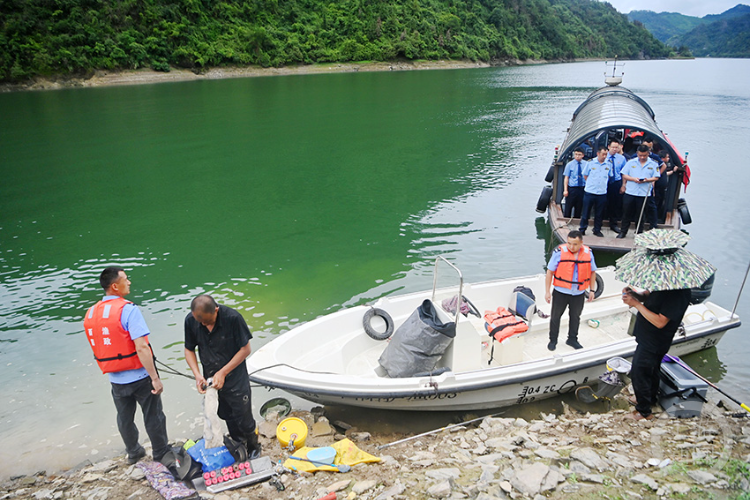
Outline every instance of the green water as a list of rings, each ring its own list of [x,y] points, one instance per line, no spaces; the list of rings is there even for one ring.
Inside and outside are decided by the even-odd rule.
[[[542,273],[551,244],[545,222],[533,210],[555,145],[560,143],[575,107],[601,82],[601,62],[519,68],[348,74],[243,79],[0,95],[0,373],[6,388],[0,398],[0,462],[14,464],[5,473],[64,466],[122,451],[106,380],[93,363],[81,331],[82,312],[101,295],[96,276],[108,264],[124,265],[133,281],[131,299],[142,306],[159,359],[182,371],[182,323],[193,295],[206,292],[243,312],[255,336],[254,349],[302,321],[387,294],[430,287],[433,256],[448,253],[469,281]],[[743,160],[734,147],[750,135],[748,89],[723,75],[750,74],[748,61],[630,62],[625,81],[657,111],[657,120],[681,150],[690,149],[695,181],[686,194],[693,217],[691,248],[720,267],[714,299],[731,309],[747,262],[749,237],[720,215],[729,211],[746,224],[750,219],[742,200],[750,180],[747,169],[732,171],[732,182],[725,182],[726,171]],[[200,436],[200,399],[188,379],[167,375],[164,398],[172,439]],[[750,395],[738,382],[749,375],[744,360],[749,344],[741,331],[733,332],[707,357],[705,373],[727,378],[731,389]],[[270,397],[263,389],[254,391],[256,407]],[[599,265],[613,264],[615,256],[597,255]],[[664,75],[686,73],[694,76],[677,81]]]

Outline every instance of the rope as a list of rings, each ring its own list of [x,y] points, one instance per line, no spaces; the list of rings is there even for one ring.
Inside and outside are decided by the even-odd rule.
[[[157,359],[155,359],[156,363],[157,363],[162,366],[165,370],[166,371],[172,374],[182,376],[188,378],[192,380],[194,378],[193,377],[184,373],[180,372],[168,365],[162,362]]]
[[[283,366],[300,371],[313,374],[326,374],[335,375],[335,372],[326,372],[306,370],[294,367],[285,363],[280,363],[258,369],[248,374],[248,377],[253,375],[261,371],[281,366]],[[194,378],[190,375],[180,372],[158,360],[154,360],[168,372],[172,374],[182,376],[194,380]],[[261,388],[267,386],[260,384],[251,384],[250,388]]]

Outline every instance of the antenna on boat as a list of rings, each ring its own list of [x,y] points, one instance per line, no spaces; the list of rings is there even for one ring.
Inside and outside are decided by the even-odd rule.
[[[732,311],[730,318],[733,317],[738,306],[742,292],[746,283],[748,276],[750,272],[750,262],[746,271],[742,284],[739,290],[737,298],[733,308]]]
[[[607,69],[604,74],[605,76],[605,81],[606,85],[611,86],[616,86],[622,83],[622,78],[624,73],[621,69],[618,77],[617,72],[617,56],[615,56],[615,59],[612,65],[612,74],[610,77],[608,74],[608,70],[609,62],[605,60],[605,65]],[[621,66],[624,66],[624,62]]]

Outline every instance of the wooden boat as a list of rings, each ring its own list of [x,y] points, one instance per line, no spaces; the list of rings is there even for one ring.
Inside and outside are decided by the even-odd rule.
[[[607,81],[609,85],[592,92],[573,114],[572,120],[562,145],[556,148],[552,164],[544,181],[551,183],[544,187],[536,208],[539,213],[548,212],[548,221],[554,234],[560,242],[565,242],[570,231],[580,227],[580,218],[564,218],[564,178],[563,173],[566,164],[573,159],[573,151],[582,145],[595,152],[586,155],[584,159],[590,159],[600,146],[606,146],[613,137],[625,142],[625,156],[635,155],[635,149],[644,135],[654,137],[654,151],[668,150],[673,165],[679,168],[678,172],[669,176],[662,217],[658,228],[680,229],[681,224],[690,224],[691,218],[685,200],[679,195],[684,180],[687,154],[683,156],[656,124],[654,112],[646,102],[631,91],[619,86],[621,78],[608,77]],[[584,237],[584,243],[592,248],[623,253],[633,248],[635,222],[624,239],[616,239],[617,233],[611,230],[606,217],[602,230],[604,237],[592,236],[593,214],[589,218],[589,230]]]
[[[443,309],[443,300],[457,295],[468,298],[480,312],[508,306],[518,285],[529,287],[537,298],[536,306],[548,313],[550,306],[544,302],[545,275],[539,275],[468,284],[464,284],[460,271],[441,257],[437,257],[433,290],[378,299],[372,306],[387,313],[396,331],[424,300],[430,300],[443,321],[456,321],[456,335],[431,374],[394,379],[385,376],[379,360],[390,340],[377,340],[366,333],[363,317],[374,318],[368,329],[378,332],[386,331],[382,317],[367,314],[371,307],[363,305],[342,310],[316,319],[293,329],[261,347],[247,361],[251,382],[284,390],[315,403],[401,410],[462,410],[495,408],[529,402],[574,391],[578,386],[589,384],[606,371],[606,361],[614,357],[631,358],[636,348],[635,340],[628,332],[633,315],[620,298],[625,285],[615,279],[613,267],[599,270],[601,295],[583,308],[579,339],[584,348],[576,350],[566,345],[567,314],[562,319],[560,343],[554,352],[547,350],[549,319],[533,315],[528,330],[497,343],[487,334],[484,319],[472,315],[452,314]],[[715,304],[705,302],[690,306],[684,318],[684,327],[675,337],[670,353],[680,356],[715,346],[727,330],[740,326],[740,318]],[[438,288],[440,268],[440,283],[450,275],[452,285]],[[448,276],[445,269],[454,269]]]

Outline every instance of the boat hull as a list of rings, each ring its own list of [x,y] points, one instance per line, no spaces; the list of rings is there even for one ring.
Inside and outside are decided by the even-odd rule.
[[[633,316],[620,299],[623,284],[614,279],[614,269],[608,268],[598,272],[604,279],[606,294],[585,306],[579,338],[585,349],[575,350],[562,343],[554,353],[546,349],[549,321],[535,318],[528,332],[507,342],[492,344],[477,320],[459,320],[455,341],[440,364],[451,368],[440,375],[390,378],[378,372],[378,359],[388,342],[374,340],[364,333],[362,319],[368,307],[362,306],[346,309],[301,325],[264,346],[251,356],[247,363],[251,382],[283,390],[317,404],[418,411],[441,411],[489,409],[531,402],[571,392],[580,386],[594,383],[606,370],[607,360],[614,357],[631,358],[637,347],[634,338],[627,333]],[[708,303],[691,306],[684,320],[685,328],[676,335],[670,354],[681,356],[715,346],[727,330],[741,325],[738,317],[714,304]],[[520,284],[530,287],[537,296],[543,296],[544,274],[531,277],[510,279],[464,286],[464,292],[480,310],[489,310],[498,299]],[[429,291],[380,300],[374,305],[390,313],[397,328],[422,301],[431,296]],[[598,318],[603,326],[594,328],[586,323],[591,318]],[[444,295],[448,296],[456,290],[448,288]],[[563,319],[562,331],[567,328]]]
[[[488,380],[471,388],[447,385],[441,389],[439,376],[434,381],[439,387],[432,391],[416,390],[410,394],[401,392],[363,393],[327,392],[321,389],[303,389],[299,387],[277,387],[306,400],[323,405],[341,405],[368,408],[414,411],[459,411],[493,409],[528,403],[575,392],[577,387],[594,384],[602,374],[606,372],[606,360],[598,360],[571,371],[566,367],[560,367],[559,371],[540,373],[534,378],[506,379],[497,373],[499,380],[492,380],[492,375],[488,374]],[[673,345],[669,352],[672,356],[682,356],[703,350],[716,345],[721,339],[726,331],[718,331],[704,336]],[[620,357],[630,360],[634,351],[634,347]]]

